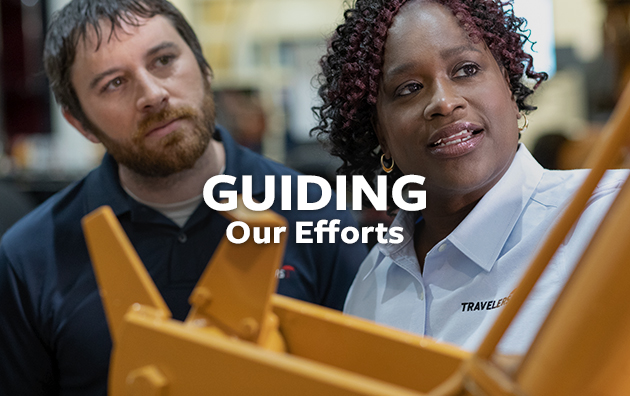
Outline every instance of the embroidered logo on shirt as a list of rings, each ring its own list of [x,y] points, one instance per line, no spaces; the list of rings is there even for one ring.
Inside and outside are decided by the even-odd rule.
[[[509,296],[496,300],[491,300],[472,302],[461,302],[462,308],[462,312],[476,311],[497,309],[507,304],[512,296],[513,292]]]
[[[293,266],[289,265],[283,265],[280,269],[276,270],[275,274],[276,278],[281,279],[289,279],[292,272],[295,272],[295,268]]]

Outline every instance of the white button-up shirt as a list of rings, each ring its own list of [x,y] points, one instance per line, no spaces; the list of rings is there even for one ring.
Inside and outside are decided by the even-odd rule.
[[[457,345],[471,352],[478,347],[497,317],[501,307],[506,304],[545,236],[588,173],[584,170],[566,171],[547,171],[538,164],[524,146],[520,145],[512,164],[500,181],[484,196],[452,233],[432,248],[426,256],[422,274],[414,251],[413,230],[420,213],[400,211],[391,225],[403,227],[404,242],[397,244],[378,244],[363,263],[348,294],[343,312]],[[503,353],[525,353],[599,223],[629,173],[624,170],[607,172],[594,193],[579,221],[558,251],[500,344],[498,349]]]

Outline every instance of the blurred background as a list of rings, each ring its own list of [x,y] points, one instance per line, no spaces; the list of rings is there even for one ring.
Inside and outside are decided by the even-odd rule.
[[[219,122],[227,127],[238,141],[254,150],[306,173],[332,177],[339,163],[323,152],[308,131],[316,124],[310,108],[317,103],[314,75],[318,72],[318,60],[324,54],[326,39],[338,23],[347,4],[341,0],[174,0],[174,4],[183,12],[199,36],[205,55],[215,71],[214,86]],[[516,0],[516,15],[527,17],[535,45],[532,50],[537,71],[546,71],[551,75],[534,96],[533,103],[540,108],[529,116],[530,126],[521,139],[544,165],[551,168],[578,168],[607,120],[624,84],[630,79],[630,0]],[[0,0],[0,225],[6,210],[18,201],[24,207],[10,211],[13,218],[85,174],[99,163],[103,154],[102,148],[87,141],[64,120],[49,91],[41,60],[43,41],[50,14],[65,4],[67,0]],[[625,158],[619,158],[619,166],[625,166]]]

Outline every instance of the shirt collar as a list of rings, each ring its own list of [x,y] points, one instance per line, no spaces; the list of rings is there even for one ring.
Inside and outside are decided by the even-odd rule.
[[[408,212],[403,210],[399,210],[389,229],[396,227],[402,227],[403,241],[397,245],[389,242],[385,244],[378,244],[377,247],[383,255],[388,257],[399,266],[407,271],[413,276],[419,279],[421,277],[419,269],[419,264],[415,256],[415,250],[413,244],[413,236],[416,220],[421,216],[421,212]],[[377,260],[373,267],[369,270],[364,279],[374,271],[383,260]],[[385,237],[389,240],[389,231]]]
[[[408,212],[403,210],[399,210],[389,228],[398,227],[402,227],[403,240],[400,244],[394,244],[389,242],[385,244],[378,244],[377,246],[384,255],[389,256],[395,255],[406,247],[406,245],[413,242],[413,234],[416,220],[421,216],[420,212]],[[389,240],[389,232],[385,237]]]
[[[227,131],[217,124],[215,137],[223,143],[226,157],[226,161],[224,174],[237,177],[233,187],[220,182],[214,190],[214,194],[218,197],[218,192],[224,189],[234,190],[240,193],[242,192],[242,175],[258,175],[260,166],[260,156],[248,149],[236,143]],[[252,192],[254,195],[261,194],[265,191],[265,177],[252,177]]]
[[[85,181],[86,185],[86,213],[89,213],[100,207],[105,205],[110,206],[115,215],[119,218],[127,214],[133,222],[140,222],[162,224],[174,224],[171,220],[148,206],[137,201],[127,194],[124,190],[120,182],[118,171],[118,164],[110,154],[106,153],[100,166],[90,173]]]
[[[90,173],[85,179],[87,195],[86,200],[86,214],[102,206],[107,205],[111,207],[115,215],[118,216],[130,211],[129,197],[123,189],[120,182],[118,172],[118,165],[111,155],[106,153],[103,158],[101,165]]]
[[[472,261],[486,271],[490,271],[498,258],[507,239],[542,177],[544,169],[532,156],[524,145],[519,144],[516,155],[507,171],[495,186],[483,197],[469,214],[447,238],[451,243]],[[378,247],[383,254],[396,261],[399,254],[407,251],[406,246],[413,241],[413,232],[419,213],[400,210],[390,227],[403,227],[404,242],[397,244],[379,244]],[[376,269],[377,263],[372,270]]]
[[[536,189],[542,177],[544,170],[531,155],[524,145],[520,144],[515,157],[507,171],[495,186],[483,197],[469,214],[447,238],[450,242],[475,263],[486,271],[490,271],[498,258],[504,246],[516,223]]]

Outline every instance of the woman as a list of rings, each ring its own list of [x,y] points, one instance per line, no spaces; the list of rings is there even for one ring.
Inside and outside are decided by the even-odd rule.
[[[355,7],[345,12],[345,22],[337,28],[322,64],[321,107],[316,108],[321,121],[314,130],[331,144],[331,152],[344,160],[340,173],[365,176],[370,181],[380,169],[388,175],[388,186],[404,174],[425,175],[426,209],[415,213],[397,210],[389,193],[389,212],[398,212],[392,226],[403,226],[405,239],[402,244],[377,245],[363,263],[346,300],[345,312],[475,350],[516,286],[544,235],[585,176],[585,171],[554,172],[543,169],[517,141],[526,122],[524,112],[536,109],[525,101],[534,91],[523,83],[525,76],[537,87],[548,75],[534,71],[531,57],[522,50],[528,38],[523,32],[525,21],[513,15],[510,4],[489,0],[357,0]],[[599,186],[576,228],[557,254],[499,347],[503,353],[524,353],[569,274],[624,179],[626,173],[612,173]]]

